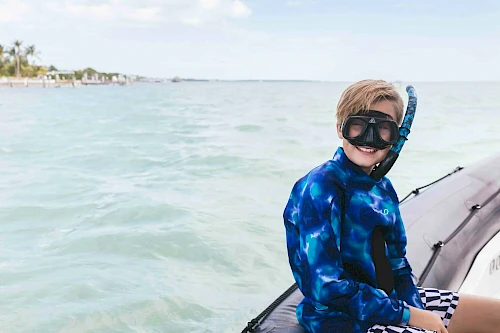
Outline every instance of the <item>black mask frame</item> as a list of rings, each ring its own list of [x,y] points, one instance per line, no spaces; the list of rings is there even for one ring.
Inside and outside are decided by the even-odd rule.
[[[381,150],[396,143],[399,138],[399,128],[397,123],[387,114],[373,110],[369,110],[369,111],[352,115],[346,118],[341,127],[343,137],[354,146],[366,146]],[[363,124],[363,126],[359,134],[355,136],[349,136],[349,127],[355,122]],[[380,134],[380,126],[388,126],[389,128],[391,139],[388,141],[384,140]]]

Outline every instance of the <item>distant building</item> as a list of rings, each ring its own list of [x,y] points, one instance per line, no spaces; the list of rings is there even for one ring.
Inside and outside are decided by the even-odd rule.
[[[60,75],[75,75],[75,71],[61,71],[57,70],[59,71],[48,71],[46,75],[53,75],[51,76]]]

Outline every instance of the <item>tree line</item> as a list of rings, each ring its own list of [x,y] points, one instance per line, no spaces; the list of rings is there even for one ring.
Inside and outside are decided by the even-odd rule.
[[[47,67],[35,64],[35,60],[39,58],[40,53],[37,49],[35,45],[29,45],[24,48],[23,42],[19,40],[15,40],[10,46],[0,44],[0,76],[14,76],[18,78],[25,77],[35,77],[38,75],[45,75],[49,69]]]
[[[56,67],[52,65],[49,66],[37,65],[35,60],[40,60],[40,54],[41,54],[35,45],[24,46],[23,41],[16,40],[10,45],[0,44],[0,79],[2,76],[19,78],[26,77],[36,77],[40,75],[47,75],[48,72],[57,71]],[[92,76],[96,74],[101,77],[106,77],[110,79],[114,76],[119,76],[119,73],[102,73],[90,68],[75,71],[75,78],[80,81],[85,74]]]

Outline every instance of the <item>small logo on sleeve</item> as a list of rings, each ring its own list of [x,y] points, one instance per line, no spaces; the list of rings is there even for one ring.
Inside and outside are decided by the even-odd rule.
[[[374,211],[380,214],[383,214],[385,216],[389,215],[389,209],[385,209],[381,210],[374,208]]]

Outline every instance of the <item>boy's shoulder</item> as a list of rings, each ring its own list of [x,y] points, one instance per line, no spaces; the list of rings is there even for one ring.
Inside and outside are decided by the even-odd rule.
[[[343,188],[347,187],[348,173],[340,167],[336,161],[331,159],[326,161],[312,169],[306,174],[297,180],[296,185],[303,189],[309,187],[315,187],[322,190],[331,190],[338,189],[339,187]]]
[[[330,159],[315,167],[306,174],[297,180],[295,187],[299,192],[304,193],[305,190],[312,191],[311,193],[318,192],[329,193],[341,191],[342,192],[348,192],[353,183],[359,183],[355,176],[343,167],[336,161],[334,159]],[[388,177],[384,176],[380,181],[371,183],[371,185],[367,184],[368,187],[361,186],[368,192],[370,192],[370,187],[375,186],[381,189],[389,195],[393,201],[398,201],[398,197],[392,183]]]
[[[397,193],[393,186],[392,182],[390,180],[387,176],[384,176],[380,181],[378,184],[378,186],[384,190],[390,195],[394,202],[395,201],[399,201]]]

